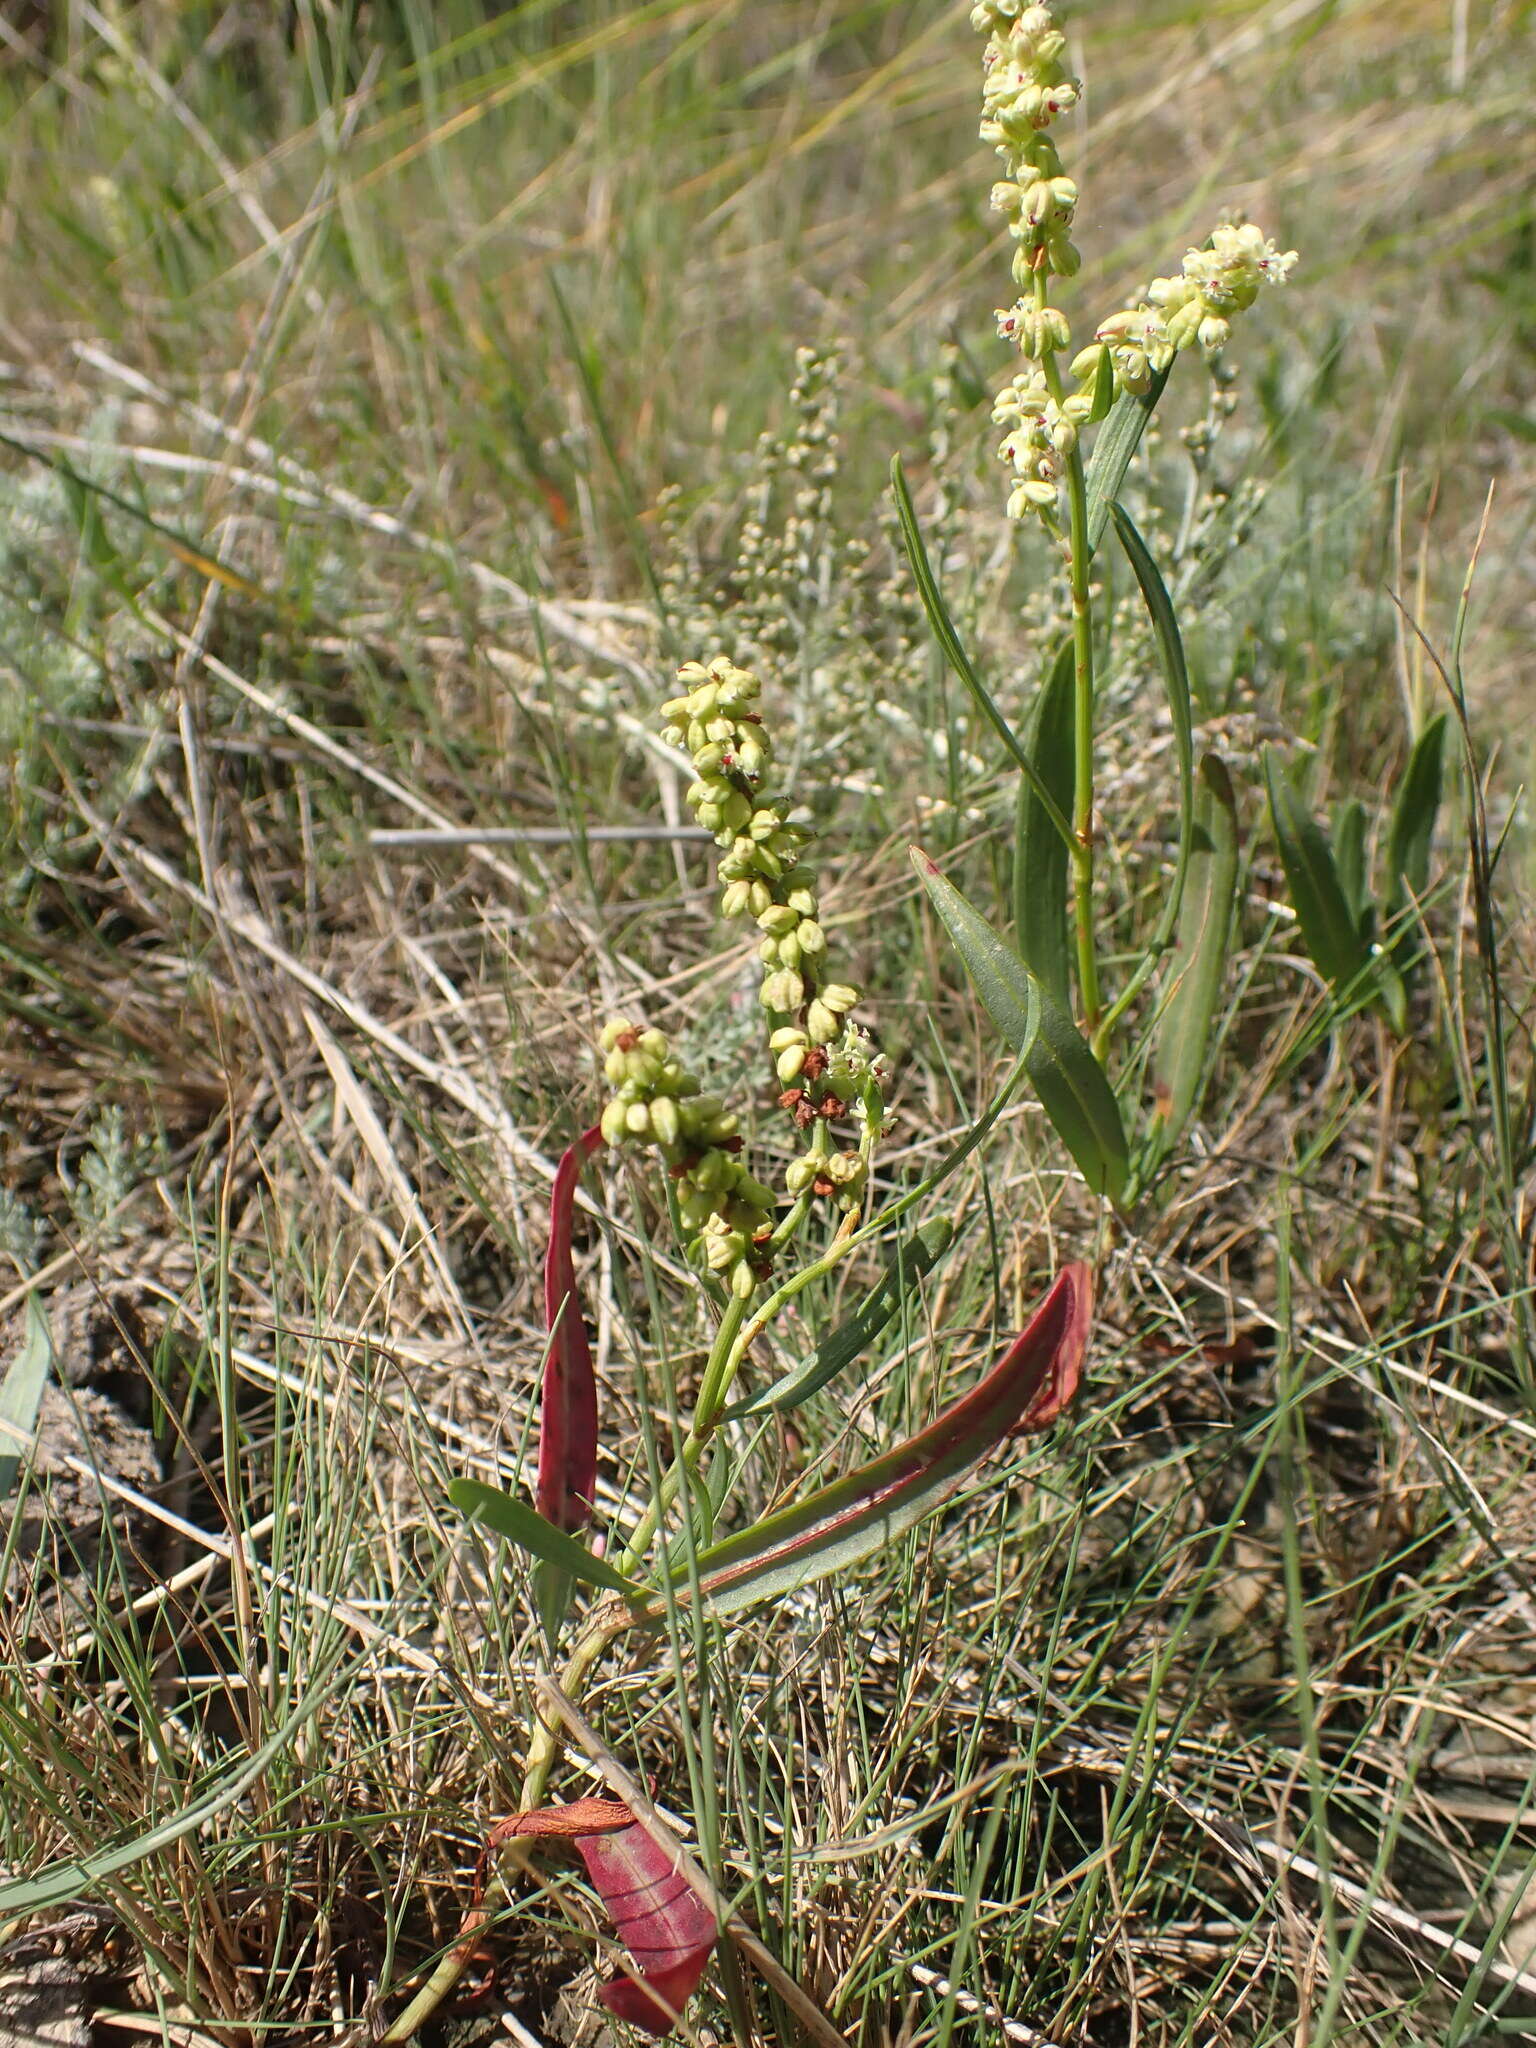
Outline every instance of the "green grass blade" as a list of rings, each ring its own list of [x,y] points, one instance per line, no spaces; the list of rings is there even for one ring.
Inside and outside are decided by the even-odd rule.
[[[851,1314],[818,1344],[811,1362],[726,1410],[722,1419],[738,1419],[768,1410],[784,1412],[798,1406],[854,1364],[876,1340],[923,1278],[932,1271],[954,1240],[954,1227],[945,1217],[929,1221],[895,1247],[887,1259],[885,1273]]]
[[[180,1840],[207,1827],[212,1819],[239,1803],[289,1749],[297,1733],[341,1690],[354,1680],[371,1651],[340,1664],[340,1650],[333,1651],[306,1696],[269,1737],[242,1765],[216,1780],[208,1793],[151,1827],[122,1842],[85,1857],[53,1863],[27,1877],[0,1884],[0,1914],[6,1921],[22,1919],[46,1910],[69,1898],[92,1897],[102,1881],[170,1848]]]
[[[1427,886],[1432,839],[1442,795],[1444,750],[1448,714],[1440,713],[1425,726],[1413,748],[1393,804],[1388,837],[1388,858],[1384,892],[1388,912],[1394,912],[1422,897]]]
[[[543,1563],[585,1584],[631,1596],[638,1590],[636,1584],[520,1499],[482,1482],[460,1476],[449,1483],[447,1495],[454,1506]]]
[[[1091,1187],[1113,1200],[1123,1193],[1129,1170],[1128,1149],[1118,1104],[1104,1072],[1069,1015],[920,848],[911,849],[914,864],[986,1007],[1005,1039],[1022,1058],[1026,1072],[1054,1128]]]
[[[1162,1146],[1172,1145],[1197,1105],[1210,1050],[1212,1029],[1221,1001],[1229,954],[1229,941],[1237,888],[1239,843],[1235,796],[1227,769],[1217,756],[1207,754],[1202,761],[1189,875],[1178,924],[1175,988],[1158,1025],[1153,1072]]]
[[[0,1502],[12,1492],[25,1453],[10,1433],[11,1428],[30,1438],[34,1431],[53,1359],[53,1348],[47,1320],[34,1295],[28,1295],[26,1303],[26,1328],[21,1344],[0,1385],[0,1421],[10,1427],[0,1436]]]
[[[1068,916],[1067,881],[1070,849],[1029,780],[1020,779],[1013,868],[1014,926],[1020,957],[1063,1007],[1070,1006],[1072,947]],[[1075,676],[1073,643],[1069,640],[1062,644],[1039,693],[1028,744],[1041,782],[1048,787],[1062,815],[1070,813],[1073,799],[1075,759]]]
[[[1168,380],[1170,368],[1154,373],[1145,393],[1122,393],[1100,428],[1087,469],[1087,532],[1090,549],[1096,551],[1127,469]]]
[[[1265,774],[1273,823],[1283,866],[1305,943],[1317,967],[1341,996],[1370,974],[1373,959],[1351,911],[1327,838],[1271,749],[1265,754]]]
[[[1065,845],[1072,845],[1072,832],[1068,818],[994,700],[971,661],[941,594],[922,536],[899,456],[892,459],[891,479],[904,545],[924,609],[934,635],[950,664],[1032,788]]]

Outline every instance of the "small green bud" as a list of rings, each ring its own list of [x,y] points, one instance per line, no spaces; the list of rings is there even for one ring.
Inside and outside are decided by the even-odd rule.
[[[681,1132],[681,1119],[677,1104],[669,1098],[663,1096],[653,1101],[650,1106],[650,1127],[657,1141],[667,1147],[675,1146],[679,1140]]]
[[[769,1041],[770,1050],[776,1053],[793,1046],[805,1047],[808,1043],[807,1034],[797,1026],[784,1026],[776,1029],[771,1035]]]
[[[841,1028],[840,1017],[818,996],[810,1003],[807,1013],[807,1027],[812,1043],[824,1046],[837,1037]]]
[[[616,1048],[606,1054],[603,1065],[604,1074],[609,1083],[616,1087],[620,1086],[627,1078],[627,1055]]]
[[[780,966],[798,972],[802,965],[802,946],[798,932],[781,937],[772,943],[776,946],[777,959]]]
[[[782,968],[765,979],[760,992],[760,1000],[764,1008],[783,1013],[791,1012],[799,1008],[805,997],[804,985],[799,973]]]
[[[815,918],[818,906],[815,892],[809,886],[799,885],[791,888],[785,897],[785,901],[789,908],[806,918]]]
[[[613,1147],[619,1145],[627,1135],[627,1104],[612,1100],[603,1110],[600,1120],[600,1129],[605,1142]]]
[[[819,1171],[819,1163],[815,1158],[807,1156],[792,1161],[785,1170],[785,1186],[791,1196],[797,1198],[810,1188]]]
[[[800,913],[786,904],[772,904],[756,919],[760,929],[774,937],[781,937],[794,931],[800,922]]]
[[[729,883],[722,893],[720,906],[722,915],[727,919],[733,919],[746,914],[751,910],[752,885],[745,881],[740,880]]]
[[[839,1013],[845,1013],[855,1008],[860,1000],[860,995],[858,990],[848,985],[834,983],[828,985],[821,990],[821,999],[831,1009]]]
[[[750,1263],[742,1258],[732,1268],[730,1278],[730,1289],[734,1297],[741,1300],[748,1300],[754,1292],[758,1284],[756,1276]]]
[[[635,1033],[637,1028],[631,1020],[626,1017],[620,1016],[611,1019],[604,1025],[601,1036],[601,1045],[605,1052],[613,1049],[620,1037],[628,1036]]]
[[[801,952],[806,955],[818,955],[826,950],[826,938],[821,926],[808,916],[801,923],[796,934],[796,938]]]
[[[777,1054],[775,1063],[778,1080],[787,1087],[795,1081],[804,1069],[807,1049],[804,1045],[791,1044]]]

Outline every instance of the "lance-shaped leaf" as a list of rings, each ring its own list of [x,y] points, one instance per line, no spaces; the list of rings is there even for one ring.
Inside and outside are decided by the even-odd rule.
[[[0,1502],[13,1490],[24,1453],[23,1445],[35,1430],[53,1359],[53,1349],[48,1321],[34,1295],[28,1294],[25,1311],[25,1334],[16,1355],[0,1380],[0,1422],[8,1426],[0,1432]]]
[[[1067,876],[1070,848],[1030,781],[1021,778],[1018,794],[1013,879],[1015,933],[1019,955],[1064,1009],[1071,1001],[1070,963],[1071,957],[1067,907]],[[1075,668],[1073,643],[1068,639],[1059,650],[1039,691],[1028,743],[1041,783],[1049,790],[1062,816],[1071,814],[1075,765]]]
[[[634,1974],[613,1979],[598,1991],[604,2006],[628,2024],[657,2035],[669,2033],[700,1980],[718,1936],[715,1914],[681,1870],[675,1844],[670,1848],[657,1824],[641,1825],[624,1801],[586,1796],[566,1804],[537,1808],[510,1815],[490,1831],[477,1868],[476,1899],[483,1895],[490,1856],[512,1838],[528,1838],[570,1843],[581,1857],[634,1964]]]
[[[1372,955],[1353,913],[1327,837],[1273,752],[1266,750],[1265,769],[1271,813],[1282,862],[1304,941],[1317,967],[1339,995],[1367,998],[1376,991],[1371,977]]]
[[[958,678],[967,688],[978,708],[997,733],[1066,844],[1071,839],[1069,820],[994,700],[970,658],[943,597],[924,543],[899,456],[891,462],[892,485],[905,547],[922,603],[937,641]]]
[[[1389,830],[1384,896],[1387,915],[1396,917],[1422,898],[1426,890],[1433,834],[1442,794],[1444,743],[1448,715],[1441,713],[1426,725],[1414,746],[1394,800]],[[1414,935],[1405,933],[1395,949],[1400,958],[1416,951]]]
[[[1180,906],[1190,858],[1194,810],[1194,754],[1191,688],[1177,615],[1156,563],[1129,514],[1117,501],[1111,507],[1119,540],[1135,574],[1152,627],[1174,734],[1180,786],[1180,825],[1179,860],[1169,900],[1166,928],[1171,935]]]
[[[955,1231],[948,1219],[940,1218],[924,1224],[890,1253],[883,1276],[848,1317],[822,1339],[810,1361],[759,1392],[727,1408],[723,1419],[737,1419],[769,1409],[782,1412],[796,1407],[833,1380],[867,1351],[918,1285],[948,1249]]]
[[[1231,779],[1219,758],[1209,753],[1202,761],[1188,880],[1180,912],[1175,958],[1175,987],[1157,1027],[1154,1079],[1164,1145],[1173,1143],[1196,1106],[1211,1047],[1211,1032],[1219,1008],[1228,965],[1231,924],[1236,895],[1239,848],[1236,804]]]
[[[848,1568],[897,1539],[940,1507],[966,1474],[1006,1437],[1048,1427],[1072,1399],[1081,1380],[1092,1313],[1092,1279],[1089,1267],[1080,1263],[1064,1267],[1028,1325],[989,1373],[923,1431],[852,1473],[698,1555],[699,1592],[714,1612],[726,1615],[768,1596],[781,1597],[837,1570]],[[654,1599],[643,1612],[653,1621],[662,1617],[663,1604]],[[677,1587],[676,1598],[688,1598],[688,1588]]]
[[[1140,393],[1122,392],[1097,434],[1086,474],[1087,537],[1090,551],[1096,551],[1126,472],[1166,384],[1172,366],[1154,373],[1145,391]]]
[[[582,1135],[562,1156],[553,1183],[550,1232],[544,1272],[545,1317],[550,1338],[543,1380],[536,1501],[541,1516],[561,1530],[581,1529],[589,1518],[597,1473],[597,1399],[595,1374],[589,1342],[576,1297],[572,1236],[575,1201],[582,1165],[604,1142],[596,1126]]]
[[[1066,1010],[919,848],[913,847],[912,860],[985,1005],[1006,1040],[1021,1057],[1030,1080],[1052,1124],[1091,1187],[1115,1201],[1122,1194],[1129,1174],[1129,1153],[1118,1104],[1103,1069]]]
[[[604,1560],[593,1555],[578,1538],[563,1530],[517,1497],[475,1479],[457,1478],[449,1483],[448,1498],[464,1515],[476,1517],[494,1532],[519,1546],[551,1570],[604,1590],[628,1594],[635,1590],[634,1585]]]

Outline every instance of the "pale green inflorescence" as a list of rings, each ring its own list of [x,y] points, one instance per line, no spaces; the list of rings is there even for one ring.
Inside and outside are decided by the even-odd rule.
[[[1017,0],[983,0],[969,12],[973,27],[986,34],[981,138],[993,145],[1007,172],[990,195],[1016,242],[1012,271],[1022,296],[997,314],[999,333],[1017,344],[1030,367],[1013,377],[994,402],[993,419],[1006,430],[998,454],[1014,476],[1007,507],[1010,517],[1039,516],[1054,527],[1060,484],[1082,428],[1094,415],[1094,393],[1106,354],[1116,390],[1140,392],[1192,342],[1211,355],[1229,339],[1232,316],[1251,305],[1264,284],[1282,283],[1297,259],[1295,252],[1282,253],[1250,223],[1218,226],[1203,249],[1190,249],[1177,277],[1155,279],[1139,302],[1109,317],[1070,365],[1078,390],[1068,390],[1054,357],[1072,344],[1066,314],[1049,303],[1048,278],[1075,274],[1080,258],[1068,235],[1079,194],[1046,130],[1078,101],[1080,86],[1061,64],[1066,41],[1051,7]]]
[[[646,1144],[659,1148],[673,1181],[680,1219],[689,1235],[690,1256],[746,1298],[769,1270],[764,1244],[771,1231],[775,1194],[752,1176],[739,1157],[738,1121],[716,1096],[702,1093],[699,1082],[674,1056],[666,1035],[620,1016],[609,1021],[602,1033],[605,1075],[616,1091],[602,1114],[600,1129],[609,1145]]]
[[[769,1051],[781,1089],[780,1101],[806,1139],[806,1151],[787,1166],[785,1180],[790,1197],[831,1197],[846,1211],[861,1205],[875,1144],[882,1132],[889,1064],[852,1015],[860,996],[854,987],[830,978],[814,872],[803,855],[811,833],[791,818],[786,798],[767,788],[774,752],[759,709],[759,679],[722,656],[708,663],[690,662],[677,672],[684,693],[662,705],[667,740],[688,750],[697,778],[686,793],[691,810],[720,846],[721,909],[727,918],[751,917],[759,930]],[[605,1140],[659,1146],[671,1172],[691,1255],[745,1298],[769,1274],[774,1196],[740,1162],[736,1119],[677,1062],[664,1035],[619,1017],[604,1029],[605,1072],[616,1092],[601,1117]],[[832,1131],[843,1120],[855,1124],[857,1143],[839,1148]]]

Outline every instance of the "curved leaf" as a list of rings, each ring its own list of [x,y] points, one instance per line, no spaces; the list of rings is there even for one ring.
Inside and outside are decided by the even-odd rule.
[[[1015,933],[1020,956],[1064,1008],[1071,1002],[1071,948],[1067,903],[1067,879],[1070,850],[1031,782],[1022,778],[1019,785],[1013,875]],[[1068,639],[1059,650],[1038,695],[1028,745],[1041,781],[1049,790],[1062,816],[1072,810],[1075,760],[1075,672],[1073,643]]]
[[[1090,551],[1096,551],[1127,469],[1171,373],[1171,366],[1153,374],[1147,389],[1139,394],[1122,392],[1098,433],[1086,474],[1087,514],[1087,535]]]
[[[1358,985],[1370,974],[1373,959],[1352,914],[1327,839],[1271,749],[1266,751],[1265,772],[1271,812],[1282,862],[1304,940],[1315,964],[1337,992],[1365,993]]]
[[[727,1615],[760,1599],[788,1594],[836,1570],[847,1568],[894,1541],[941,1506],[963,1477],[1006,1437],[1049,1426],[1073,1398],[1080,1383],[1092,1316],[1092,1275],[1084,1263],[1064,1267],[1030,1322],[989,1373],[923,1431],[844,1478],[698,1555],[699,1591],[714,1612]],[[646,1616],[660,1620],[663,1608],[652,1600]],[[676,1598],[688,1598],[688,1588],[678,1587]]]
[[[650,1828],[637,1822],[619,1833],[578,1836],[575,1845],[636,1967],[637,1975],[616,1978],[599,1988],[600,2001],[622,2021],[659,2036],[670,2032],[700,1980],[718,1937],[715,1915]]]
[[[930,626],[949,663],[1032,787],[1065,843],[1071,843],[1071,826],[973,665],[947,607],[927,553],[899,456],[891,464],[892,486],[907,555]]]
[[[12,1492],[24,1454],[20,1439],[32,1438],[53,1360],[53,1349],[48,1319],[33,1294],[28,1294],[25,1307],[25,1333],[15,1356],[0,1380],[0,1422],[8,1426],[0,1435],[0,1503]]]
[[[563,1804],[517,1812],[498,1823],[487,1837],[477,1870],[476,1901],[482,1898],[490,1857],[511,1838],[569,1841],[579,1854],[635,1965],[635,1975],[615,1978],[598,1990],[602,2003],[628,2024],[660,2036],[670,2032],[698,1984],[718,1938],[715,1914],[683,1872],[675,1848],[670,1853],[659,1826],[641,1824],[624,1801],[591,1796]]]
[[[1030,1080],[1052,1124],[1091,1187],[1114,1200],[1123,1192],[1129,1173],[1128,1149],[1119,1107],[1105,1073],[1069,1015],[920,848],[910,849],[918,872],[986,1007],[1006,1040],[1022,1058]]]
[[[954,1228],[947,1218],[931,1220],[895,1246],[888,1256],[885,1273],[854,1310],[818,1343],[812,1360],[776,1382],[725,1410],[722,1419],[739,1419],[768,1410],[784,1412],[798,1406],[856,1362],[869,1349],[924,1277],[935,1267],[953,1241]]]
[[[1237,886],[1239,845],[1235,795],[1224,763],[1210,753],[1201,762],[1201,790],[1197,800],[1189,873],[1180,913],[1175,961],[1175,988],[1159,1020],[1154,1065],[1154,1085],[1164,1144],[1172,1144],[1196,1106],[1208,1058],[1212,1028],[1221,1000],[1229,954],[1229,939]]]
[[[1194,813],[1194,749],[1191,692],[1184,649],[1174,607],[1156,563],[1128,513],[1117,501],[1111,507],[1119,540],[1135,574],[1152,627],[1174,733],[1180,788],[1180,833],[1178,866],[1165,922],[1168,933],[1172,931],[1186,881]]]
[[[1433,834],[1442,794],[1443,758],[1448,715],[1443,712],[1427,723],[1415,744],[1394,799],[1388,838],[1385,898],[1389,912],[1396,912],[1422,897],[1426,889]]]
[[[545,1326],[551,1337],[544,1370],[536,1499],[541,1516],[564,1531],[579,1529],[589,1520],[597,1473],[597,1391],[591,1349],[576,1297],[572,1236],[575,1200],[582,1165],[603,1143],[600,1129],[594,1126],[564,1152],[552,1188],[550,1233],[544,1271]]]
[[[466,1516],[476,1517],[489,1529],[517,1545],[544,1564],[589,1585],[628,1595],[638,1588],[604,1560],[593,1555],[577,1538],[557,1526],[521,1499],[478,1480],[462,1477],[451,1480],[447,1490],[450,1502]]]

